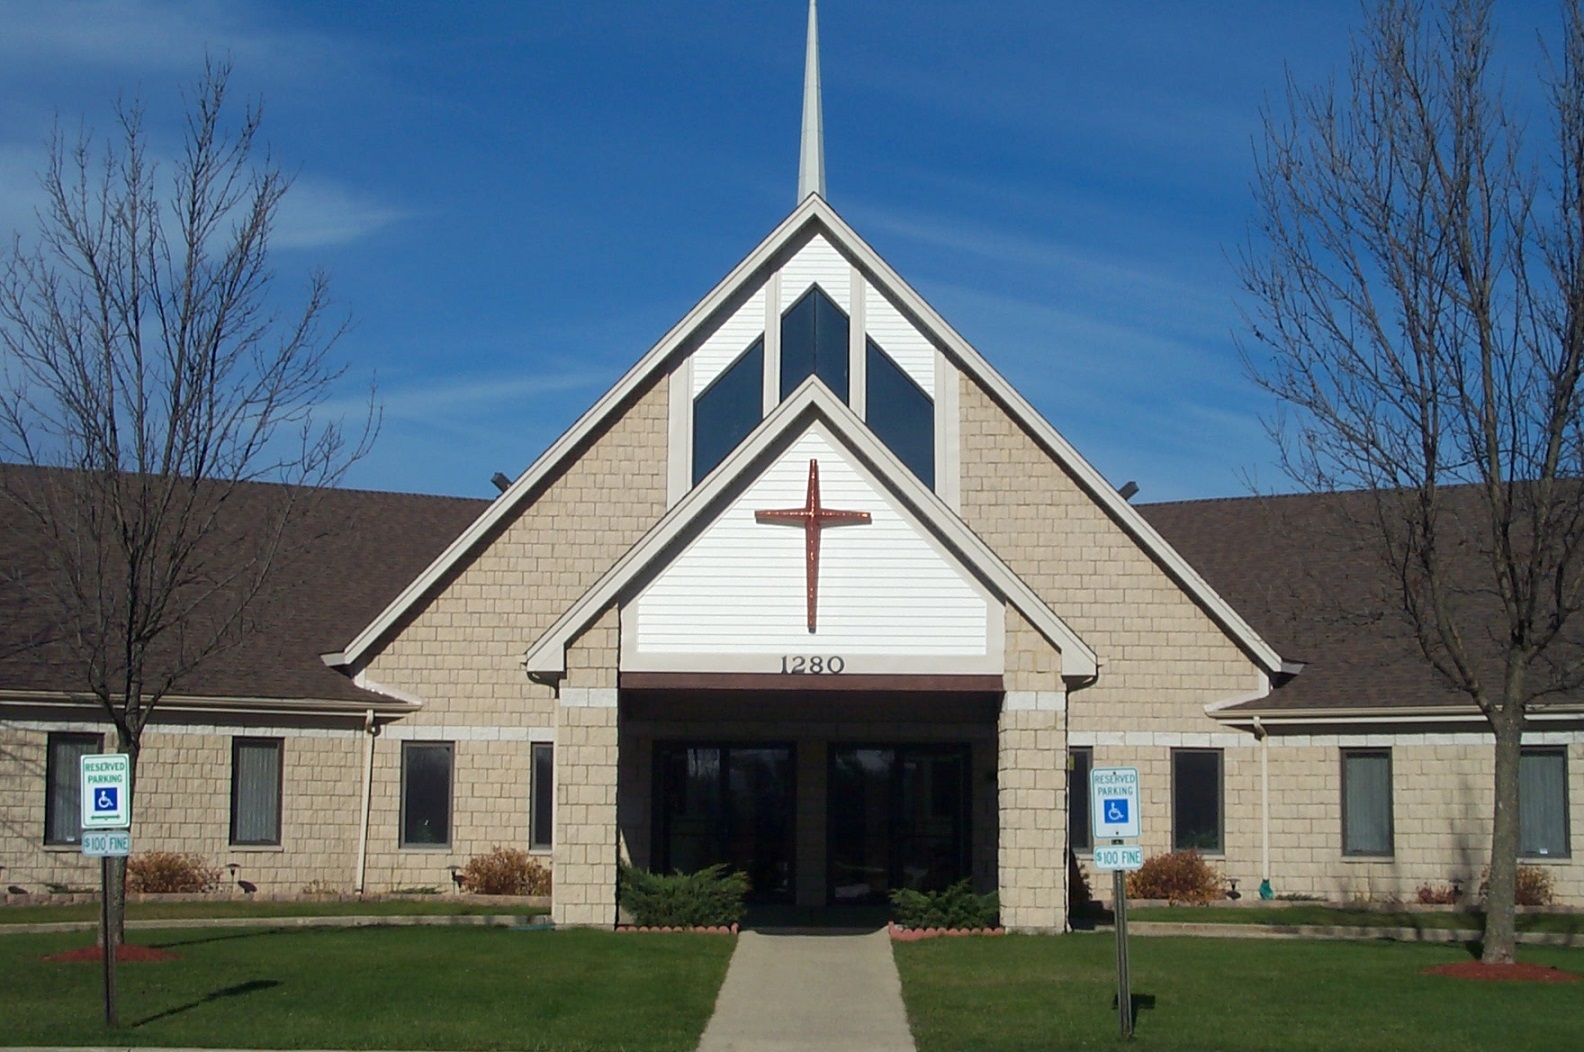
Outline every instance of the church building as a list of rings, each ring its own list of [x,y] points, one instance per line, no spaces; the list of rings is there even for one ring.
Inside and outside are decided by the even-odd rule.
[[[449,888],[453,869],[498,844],[539,852],[553,868],[553,920],[566,925],[614,925],[618,861],[674,872],[725,862],[748,873],[754,900],[817,907],[883,903],[896,887],[943,888],[963,878],[1000,896],[1003,923],[1017,931],[1062,931],[1067,925],[1070,851],[1088,869],[1087,771],[1099,765],[1139,769],[1145,854],[1194,847],[1253,895],[1259,885],[1333,899],[1412,897],[1420,885],[1478,881],[1490,840],[1492,742],[1477,711],[1434,681],[1402,631],[1317,616],[1316,581],[1366,597],[1378,572],[1360,552],[1337,550],[1318,523],[1345,498],[1281,497],[1134,506],[838,213],[825,196],[815,14],[811,3],[797,206],[521,475],[489,502],[337,491],[326,503],[354,523],[313,551],[314,570],[289,585],[299,615],[218,661],[163,705],[145,740],[133,849],[187,850],[238,869],[265,893]],[[76,756],[105,747],[104,722],[74,695],[59,664],[14,647],[0,662],[0,882],[32,890],[94,883],[74,815]],[[1524,862],[1547,867],[1560,901],[1584,905],[1584,874],[1571,855],[1584,753],[1578,698],[1536,720],[1524,754]],[[0,533],[8,559],[27,548],[15,523]],[[29,616],[11,604],[13,636]]]

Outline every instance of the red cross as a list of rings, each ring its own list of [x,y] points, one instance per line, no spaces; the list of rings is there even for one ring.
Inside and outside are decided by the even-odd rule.
[[[869,512],[836,510],[822,507],[820,501],[818,459],[810,459],[806,503],[800,508],[755,511],[756,522],[795,525],[801,525],[805,532],[807,607],[808,632],[816,632],[817,593],[820,545],[820,532],[824,527],[848,524],[870,523],[871,517]]]

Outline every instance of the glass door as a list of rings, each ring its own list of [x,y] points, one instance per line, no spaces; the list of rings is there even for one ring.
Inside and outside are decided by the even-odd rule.
[[[793,895],[795,828],[794,752],[790,746],[726,746],[662,743],[656,744],[655,855],[658,869],[667,872],[691,872],[723,862],[749,875],[751,901],[790,902]]]
[[[968,745],[832,746],[828,789],[829,811],[828,826],[829,898],[832,903],[885,903],[891,889],[941,890],[970,875],[970,753]]]

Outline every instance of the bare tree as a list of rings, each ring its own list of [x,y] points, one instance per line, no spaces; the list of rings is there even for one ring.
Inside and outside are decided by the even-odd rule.
[[[290,528],[306,511],[315,490],[335,483],[373,438],[376,413],[352,433],[316,415],[342,375],[328,355],[343,326],[328,317],[327,281],[315,273],[302,300],[287,312],[267,261],[270,231],[290,181],[259,145],[260,109],[252,105],[233,118],[225,109],[229,67],[210,62],[188,103],[182,148],[165,173],[151,156],[140,104],[117,106],[117,139],[102,148],[85,132],[70,140],[57,131],[51,143],[35,240],[17,236],[0,272],[0,348],[6,353],[0,411],[0,456],[40,470],[4,472],[0,494],[40,537],[37,601],[54,603],[53,649],[66,657],[80,697],[97,700],[135,771],[145,729],[157,705],[205,663],[251,631]],[[106,891],[115,904],[105,943],[109,956],[122,931],[124,859]],[[261,505],[259,482],[279,483]]]
[[[1478,707],[1495,734],[1494,805],[1484,961],[1514,959],[1521,736],[1535,710],[1584,682],[1578,613],[1584,598],[1584,434],[1580,434],[1584,354],[1584,22],[1578,0],[1563,3],[1560,49],[1548,56],[1549,121],[1534,129],[1515,119],[1492,65],[1494,34],[1489,0],[1379,0],[1355,43],[1348,81],[1312,91],[1289,85],[1284,108],[1267,113],[1255,184],[1256,218],[1239,274],[1254,303],[1247,360],[1252,375],[1284,407],[1273,426],[1286,472],[1306,489],[1364,489],[1373,496],[1365,528],[1400,589],[1402,609],[1431,668]]]

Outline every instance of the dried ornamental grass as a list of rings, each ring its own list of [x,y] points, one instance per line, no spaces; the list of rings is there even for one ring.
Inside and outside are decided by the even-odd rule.
[[[127,863],[127,890],[134,893],[199,893],[213,891],[221,885],[222,871],[198,854],[161,851],[152,851],[130,857]]]
[[[551,890],[551,874],[548,868],[523,850],[496,846],[490,853],[471,857],[459,874],[461,886],[464,890],[480,894],[505,895],[549,895]]]
[[[1130,898],[1166,900],[1170,904],[1207,904],[1222,897],[1225,891],[1225,881],[1221,874],[1194,849],[1153,856],[1145,861],[1141,869],[1129,874],[1127,880],[1127,893]]]

